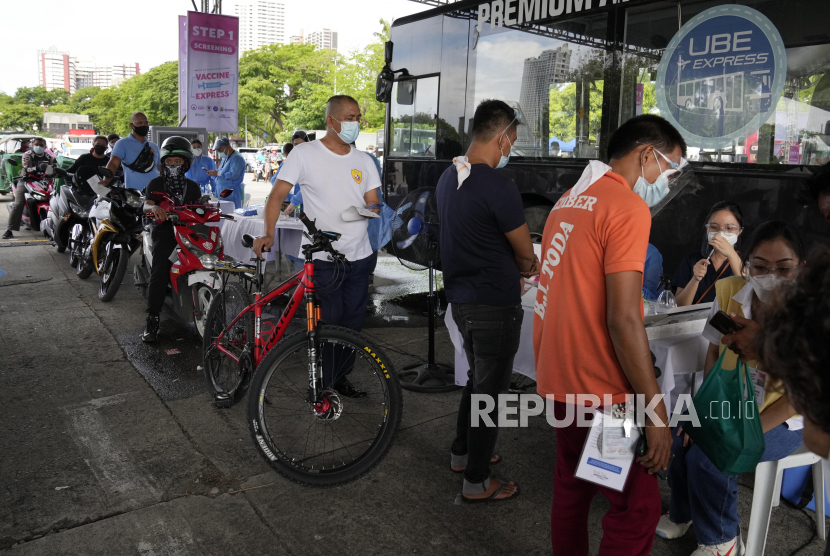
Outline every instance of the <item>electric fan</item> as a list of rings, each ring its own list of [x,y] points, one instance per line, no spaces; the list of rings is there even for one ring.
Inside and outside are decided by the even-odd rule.
[[[429,270],[428,317],[428,354],[427,363],[407,366],[399,373],[402,388],[410,391],[439,393],[453,391],[461,388],[455,384],[454,367],[435,363],[435,324],[437,301],[434,289],[434,278],[435,268],[440,262],[439,235],[439,219],[436,200],[436,190],[432,188],[420,188],[408,195],[399,206],[392,224],[391,244],[396,256],[405,267],[416,271]]]

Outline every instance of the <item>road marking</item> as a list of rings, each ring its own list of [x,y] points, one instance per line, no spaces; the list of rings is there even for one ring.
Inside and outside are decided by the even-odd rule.
[[[153,477],[133,464],[132,456],[120,440],[110,434],[104,418],[100,412],[101,408],[124,403],[132,394],[126,393],[92,400],[80,405],[65,408],[70,418],[74,433],[74,438],[86,457],[85,461],[103,490],[109,504],[115,506],[125,503],[131,507],[136,507],[141,500],[158,499],[160,494]]]

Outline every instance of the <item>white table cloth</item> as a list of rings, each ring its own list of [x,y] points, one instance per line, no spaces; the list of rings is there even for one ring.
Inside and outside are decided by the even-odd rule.
[[[248,262],[255,257],[253,251],[242,246],[241,242],[243,234],[248,234],[255,237],[265,235],[265,229],[264,218],[257,216],[245,217],[234,214],[234,220],[221,219],[220,226],[225,247],[224,254],[240,262]],[[273,248],[266,256],[266,261],[273,261],[276,257],[276,253],[280,253],[295,256],[299,253],[303,237],[302,232],[304,228],[302,223],[291,218],[280,218],[275,227],[275,236],[277,240]]]
[[[692,376],[696,373],[700,373],[697,382],[698,387],[702,380],[702,373],[708,342],[702,337],[700,331],[687,334],[650,341],[649,345],[657,360],[655,365],[661,369],[662,374],[658,381],[662,391],[668,398],[666,402],[670,412],[674,409],[678,393],[691,392]],[[532,295],[523,299],[524,316],[519,347],[514,360],[513,371],[536,380],[535,361],[532,338],[534,310],[529,304]],[[469,366],[463,347],[463,340],[452,316],[452,308],[449,304],[444,318],[454,349],[455,375],[456,385],[466,386]]]
[[[213,205],[218,207],[223,214],[234,215],[235,206],[233,202],[222,199],[214,199],[209,201],[209,204]]]

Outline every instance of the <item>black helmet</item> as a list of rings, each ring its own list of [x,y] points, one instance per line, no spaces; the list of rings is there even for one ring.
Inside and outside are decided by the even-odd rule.
[[[190,141],[184,137],[178,136],[171,136],[164,141],[161,147],[160,158],[160,162],[163,166],[166,158],[173,156],[182,158],[185,162],[185,173],[190,169],[194,156],[192,152]]]

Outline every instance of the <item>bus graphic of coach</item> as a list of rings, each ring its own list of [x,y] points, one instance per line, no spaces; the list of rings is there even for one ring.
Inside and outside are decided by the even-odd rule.
[[[758,109],[761,104],[753,105],[754,101],[770,100],[771,75],[769,70],[751,72],[746,79],[744,72],[737,72],[723,75],[684,80],[677,83],[677,104],[684,107],[688,110],[695,108],[711,110],[716,112],[727,111],[743,111],[745,107]]]

